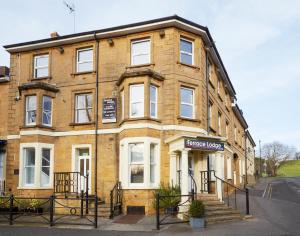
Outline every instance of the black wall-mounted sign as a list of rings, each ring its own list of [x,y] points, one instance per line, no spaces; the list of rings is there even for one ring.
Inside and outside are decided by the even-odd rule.
[[[105,98],[103,99],[102,118],[102,123],[112,123],[116,122],[117,112],[117,102],[116,98]]]
[[[7,140],[0,140],[0,147],[2,145],[6,145],[7,144]]]
[[[216,151],[224,151],[224,143],[216,141],[210,141],[198,139],[185,139],[184,144],[186,148],[196,149],[199,150]]]

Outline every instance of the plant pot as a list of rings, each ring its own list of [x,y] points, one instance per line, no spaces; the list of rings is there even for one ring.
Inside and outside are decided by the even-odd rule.
[[[190,224],[193,229],[200,229],[205,227],[205,222],[204,218],[196,218],[190,217]]]
[[[165,210],[165,214],[169,215],[173,215],[174,216],[178,214],[179,208],[178,206],[168,206],[170,207],[166,207]]]
[[[35,213],[39,214],[43,214],[43,211],[44,209],[40,207],[36,208],[35,209]]]

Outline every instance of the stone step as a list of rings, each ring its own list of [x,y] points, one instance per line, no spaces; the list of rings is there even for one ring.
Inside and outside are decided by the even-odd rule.
[[[206,224],[213,224],[225,222],[229,222],[242,220],[242,216],[238,214],[233,214],[231,215],[214,216],[206,216],[205,219]]]
[[[239,215],[241,214],[237,211],[229,209],[220,209],[216,210],[206,211],[205,214],[207,216],[213,216],[228,215]]]
[[[203,203],[205,206],[220,205],[226,205],[224,203],[219,201],[220,200],[209,200],[207,201],[203,201]]]
[[[227,206],[228,205],[222,204],[220,205],[205,205],[205,211],[209,211],[224,210],[232,210],[232,208]]]

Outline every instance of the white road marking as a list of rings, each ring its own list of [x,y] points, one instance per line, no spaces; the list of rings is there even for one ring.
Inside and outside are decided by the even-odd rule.
[[[268,188],[269,184],[269,182],[266,187],[262,196],[262,198],[264,198]]]

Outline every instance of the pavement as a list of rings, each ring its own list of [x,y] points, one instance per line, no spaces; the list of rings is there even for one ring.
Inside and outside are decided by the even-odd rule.
[[[0,225],[0,236],[19,235],[25,236],[30,235],[56,236],[57,235],[73,235],[71,236],[82,235],[88,236],[91,235],[120,235],[128,236],[142,235],[149,236],[156,235],[160,236],[169,235],[180,235],[229,236],[238,236],[242,235],[257,236],[300,236],[300,178],[264,178],[256,185],[250,189],[250,213],[254,217],[237,222],[211,225],[199,231],[195,231],[187,224],[168,225],[161,227],[160,232],[155,229],[155,217],[146,217],[142,219],[136,224],[117,224],[110,220],[99,220],[99,229],[95,229],[89,226],[85,227],[79,226],[68,226],[68,229],[63,226],[58,226],[54,228],[37,226],[14,226]]]

